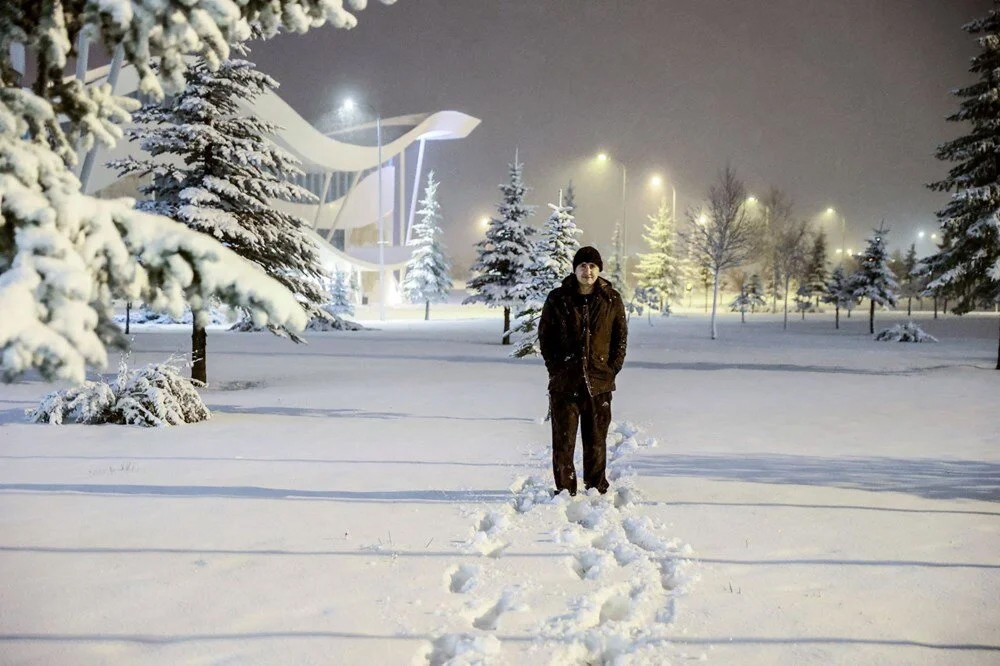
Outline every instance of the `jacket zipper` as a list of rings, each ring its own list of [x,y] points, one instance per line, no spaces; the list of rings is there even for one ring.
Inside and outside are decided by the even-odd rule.
[[[583,375],[586,388],[588,392],[588,396],[593,397],[593,392],[589,380],[587,369],[589,358],[590,328],[589,306],[585,301],[583,309],[584,331],[584,352],[582,361],[583,365]]]

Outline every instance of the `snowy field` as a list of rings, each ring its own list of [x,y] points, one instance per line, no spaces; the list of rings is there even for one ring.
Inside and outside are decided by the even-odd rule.
[[[629,353],[614,401],[612,493],[550,500],[544,369],[539,360],[511,361],[497,343],[499,319],[392,320],[375,331],[313,334],[303,347],[266,335],[210,331],[206,401],[215,414],[208,423],[167,429],[26,425],[22,412],[52,387],[34,381],[0,386],[0,662],[14,664],[682,664],[697,659],[717,664],[1000,664],[1000,429],[997,425],[997,315],[917,319],[938,344],[875,343],[860,312],[834,332],[831,314],[792,319],[787,333],[772,315],[722,316],[719,341],[709,341],[707,317],[695,314],[632,323]],[[135,328],[135,361],[147,363],[189,349],[189,331]],[[877,329],[901,321],[902,315],[878,313]]]

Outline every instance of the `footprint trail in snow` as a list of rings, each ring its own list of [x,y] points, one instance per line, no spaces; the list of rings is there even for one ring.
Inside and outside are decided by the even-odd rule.
[[[414,664],[444,665],[517,663],[518,659],[505,656],[505,640],[514,641],[509,650],[529,650],[532,663],[559,665],[592,664],[664,664],[675,654],[666,638],[677,615],[677,602],[694,580],[691,547],[669,536],[646,515],[635,477],[623,460],[636,450],[656,446],[655,439],[639,437],[639,429],[627,422],[612,425],[608,440],[610,492],[603,496],[593,491],[552,496],[550,474],[541,471],[517,478],[511,486],[512,498],[505,506],[479,511],[456,557],[466,556],[444,571],[444,586],[456,598],[453,606],[438,610],[446,625],[415,655]],[[548,463],[548,447],[536,455],[540,463]]]

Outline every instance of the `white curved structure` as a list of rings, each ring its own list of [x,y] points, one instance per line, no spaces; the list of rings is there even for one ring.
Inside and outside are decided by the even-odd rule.
[[[360,171],[374,167],[378,163],[377,146],[362,146],[341,142],[318,131],[272,90],[255,99],[254,104],[241,103],[242,108],[251,110],[260,117],[281,127],[276,136],[276,143],[296,156],[302,163],[302,169],[311,172],[341,171],[352,172]],[[406,119],[421,118],[413,127],[401,136],[382,146],[382,160],[393,159],[416,141],[458,139],[467,137],[481,121],[465,114],[454,111],[441,111],[436,113],[411,116]],[[393,119],[385,119],[382,126],[388,126]]]
[[[398,274],[412,254],[407,244],[421,181],[426,142],[465,138],[480,124],[480,120],[454,110],[381,119],[382,130],[391,129],[398,134],[381,145],[381,165],[378,147],[345,142],[319,132],[272,90],[251,103],[241,103],[243,109],[281,128],[273,138],[273,142],[297,158],[306,176],[295,181],[320,197],[316,205],[273,200],[275,207],[302,218],[314,229],[327,269],[360,271],[362,290],[366,295],[390,303],[398,300]],[[105,165],[108,161],[141,152],[137,145],[121,140],[112,151],[96,149],[82,161],[81,178],[86,192],[124,194],[118,175]],[[132,66],[117,68],[113,64],[85,72],[86,84],[110,82],[116,95],[136,95],[138,78]],[[375,286],[380,269],[376,228],[380,222],[378,200],[382,198],[381,222],[385,229],[382,268],[391,272],[386,277],[385,294],[377,295]],[[406,168],[407,150],[416,148],[416,162],[413,168]],[[369,123],[340,131],[363,132],[375,127]],[[412,183],[409,199],[407,195],[407,181]]]

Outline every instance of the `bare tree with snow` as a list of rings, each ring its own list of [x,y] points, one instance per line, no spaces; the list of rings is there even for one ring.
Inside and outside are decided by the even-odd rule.
[[[718,176],[717,182],[710,187],[705,205],[706,211],[703,218],[693,211],[688,212],[689,226],[687,238],[699,262],[708,268],[711,274],[713,289],[711,316],[711,339],[717,339],[716,315],[721,272],[743,265],[748,260],[754,249],[756,226],[755,218],[750,215],[746,207],[747,195],[744,183],[738,179],[733,169],[728,166]]]

